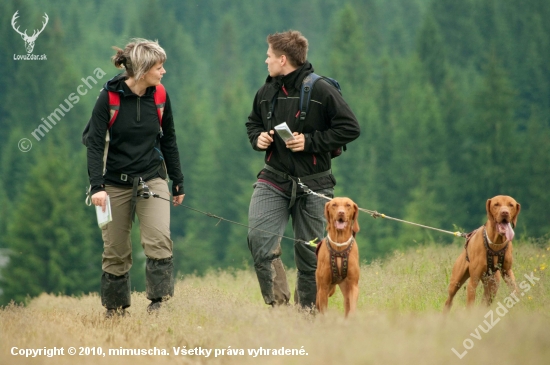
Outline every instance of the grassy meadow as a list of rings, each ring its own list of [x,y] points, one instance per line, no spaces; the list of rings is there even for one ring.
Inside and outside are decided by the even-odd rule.
[[[133,292],[129,317],[105,320],[99,297],[95,293],[78,298],[44,294],[32,300],[25,306],[10,305],[0,309],[0,364],[7,364],[261,364],[442,364],[548,364],[550,360],[550,267],[550,243],[519,242],[514,245],[514,269],[518,283],[525,281],[516,301],[510,299],[508,288],[503,284],[491,308],[478,306],[470,311],[465,309],[465,292],[462,288],[455,298],[453,310],[446,317],[442,313],[451,268],[462,247],[458,241],[451,246],[422,246],[406,252],[399,252],[381,261],[362,265],[358,312],[347,320],[343,318],[342,298],[339,289],[329,303],[329,313],[323,316],[301,312],[294,307],[268,308],[263,302],[253,270],[227,271],[214,271],[203,277],[186,277],[177,281],[175,297],[169,301],[158,315],[148,315],[145,310],[148,303],[143,292]],[[63,355],[26,357],[24,349],[54,349],[63,348]],[[134,349],[139,355],[122,354],[120,349]],[[69,347],[75,347],[76,355],[68,355]],[[289,270],[288,277],[293,280],[295,273]],[[478,291],[478,300],[481,296],[481,286]]]

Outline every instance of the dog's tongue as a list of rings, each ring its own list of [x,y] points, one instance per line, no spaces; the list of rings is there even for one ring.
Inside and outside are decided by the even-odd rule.
[[[345,228],[347,224],[348,223],[344,221],[340,221],[339,220],[335,221],[335,228],[341,230],[345,229]]]
[[[510,223],[498,223],[497,226],[499,235],[504,236],[506,237],[506,241],[512,241],[514,237],[514,231]]]

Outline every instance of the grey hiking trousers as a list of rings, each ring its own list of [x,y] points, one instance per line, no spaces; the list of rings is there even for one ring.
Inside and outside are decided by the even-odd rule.
[[[288,303],[290,299],[290,293],[284,267],[280,258],[281,252],[281,238],[267,232],[283,235],[289,219],[292,216],[292,225],[295,239],[306,241],[324,237],[326,224],[324,213],[324,207],[327,200],[314,195],[303,195],[298,197],[294,205],[289,209],[290,197],[267,183],[259,182],[254,184],[254,189],[249,208],[249,221],[248,246],[252,254],[255,269],[265,303],[272,305],[279,305]],[[316,299],[316,289],[315,272],[317,265],[317,260],[314,248],[301,242],[294,242],[294,253],[297,270],[297,279],[294,297],[294,302],[303,307],[314,307]],[[332,198],[335,191],[330,187],[316,192]],[[262,229],[261,231],[252,228]]]

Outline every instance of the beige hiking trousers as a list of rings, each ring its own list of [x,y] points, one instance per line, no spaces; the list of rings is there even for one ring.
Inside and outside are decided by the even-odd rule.
[[[132,245],[130,236],[132,225],[132,187],[125,187],[106,185],[105,189],[110,199],[113,220],[101,229],[104,243],[104,251],[102,257],[102,270],[112,275],[121,276],[129,271],[132,265]],[[140,223],[141,244],[147,257],[153,259],[163,259],[172,257],[173,243],[170,237],[170,196],[166,179],[156,178],[146,182],[150,190],[166,200],[151,197],[147,199],[139,197],[143,188],[138,188],[138,195],[136,206],[136,214]]]

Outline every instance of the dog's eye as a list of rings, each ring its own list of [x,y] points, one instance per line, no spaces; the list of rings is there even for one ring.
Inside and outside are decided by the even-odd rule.
[[[351,207],[351,204],[347,203],[346,206],[347,207]]]
[[[498,207],[499,205],[500,207],[500,203],[495,203],[494,205]]]

